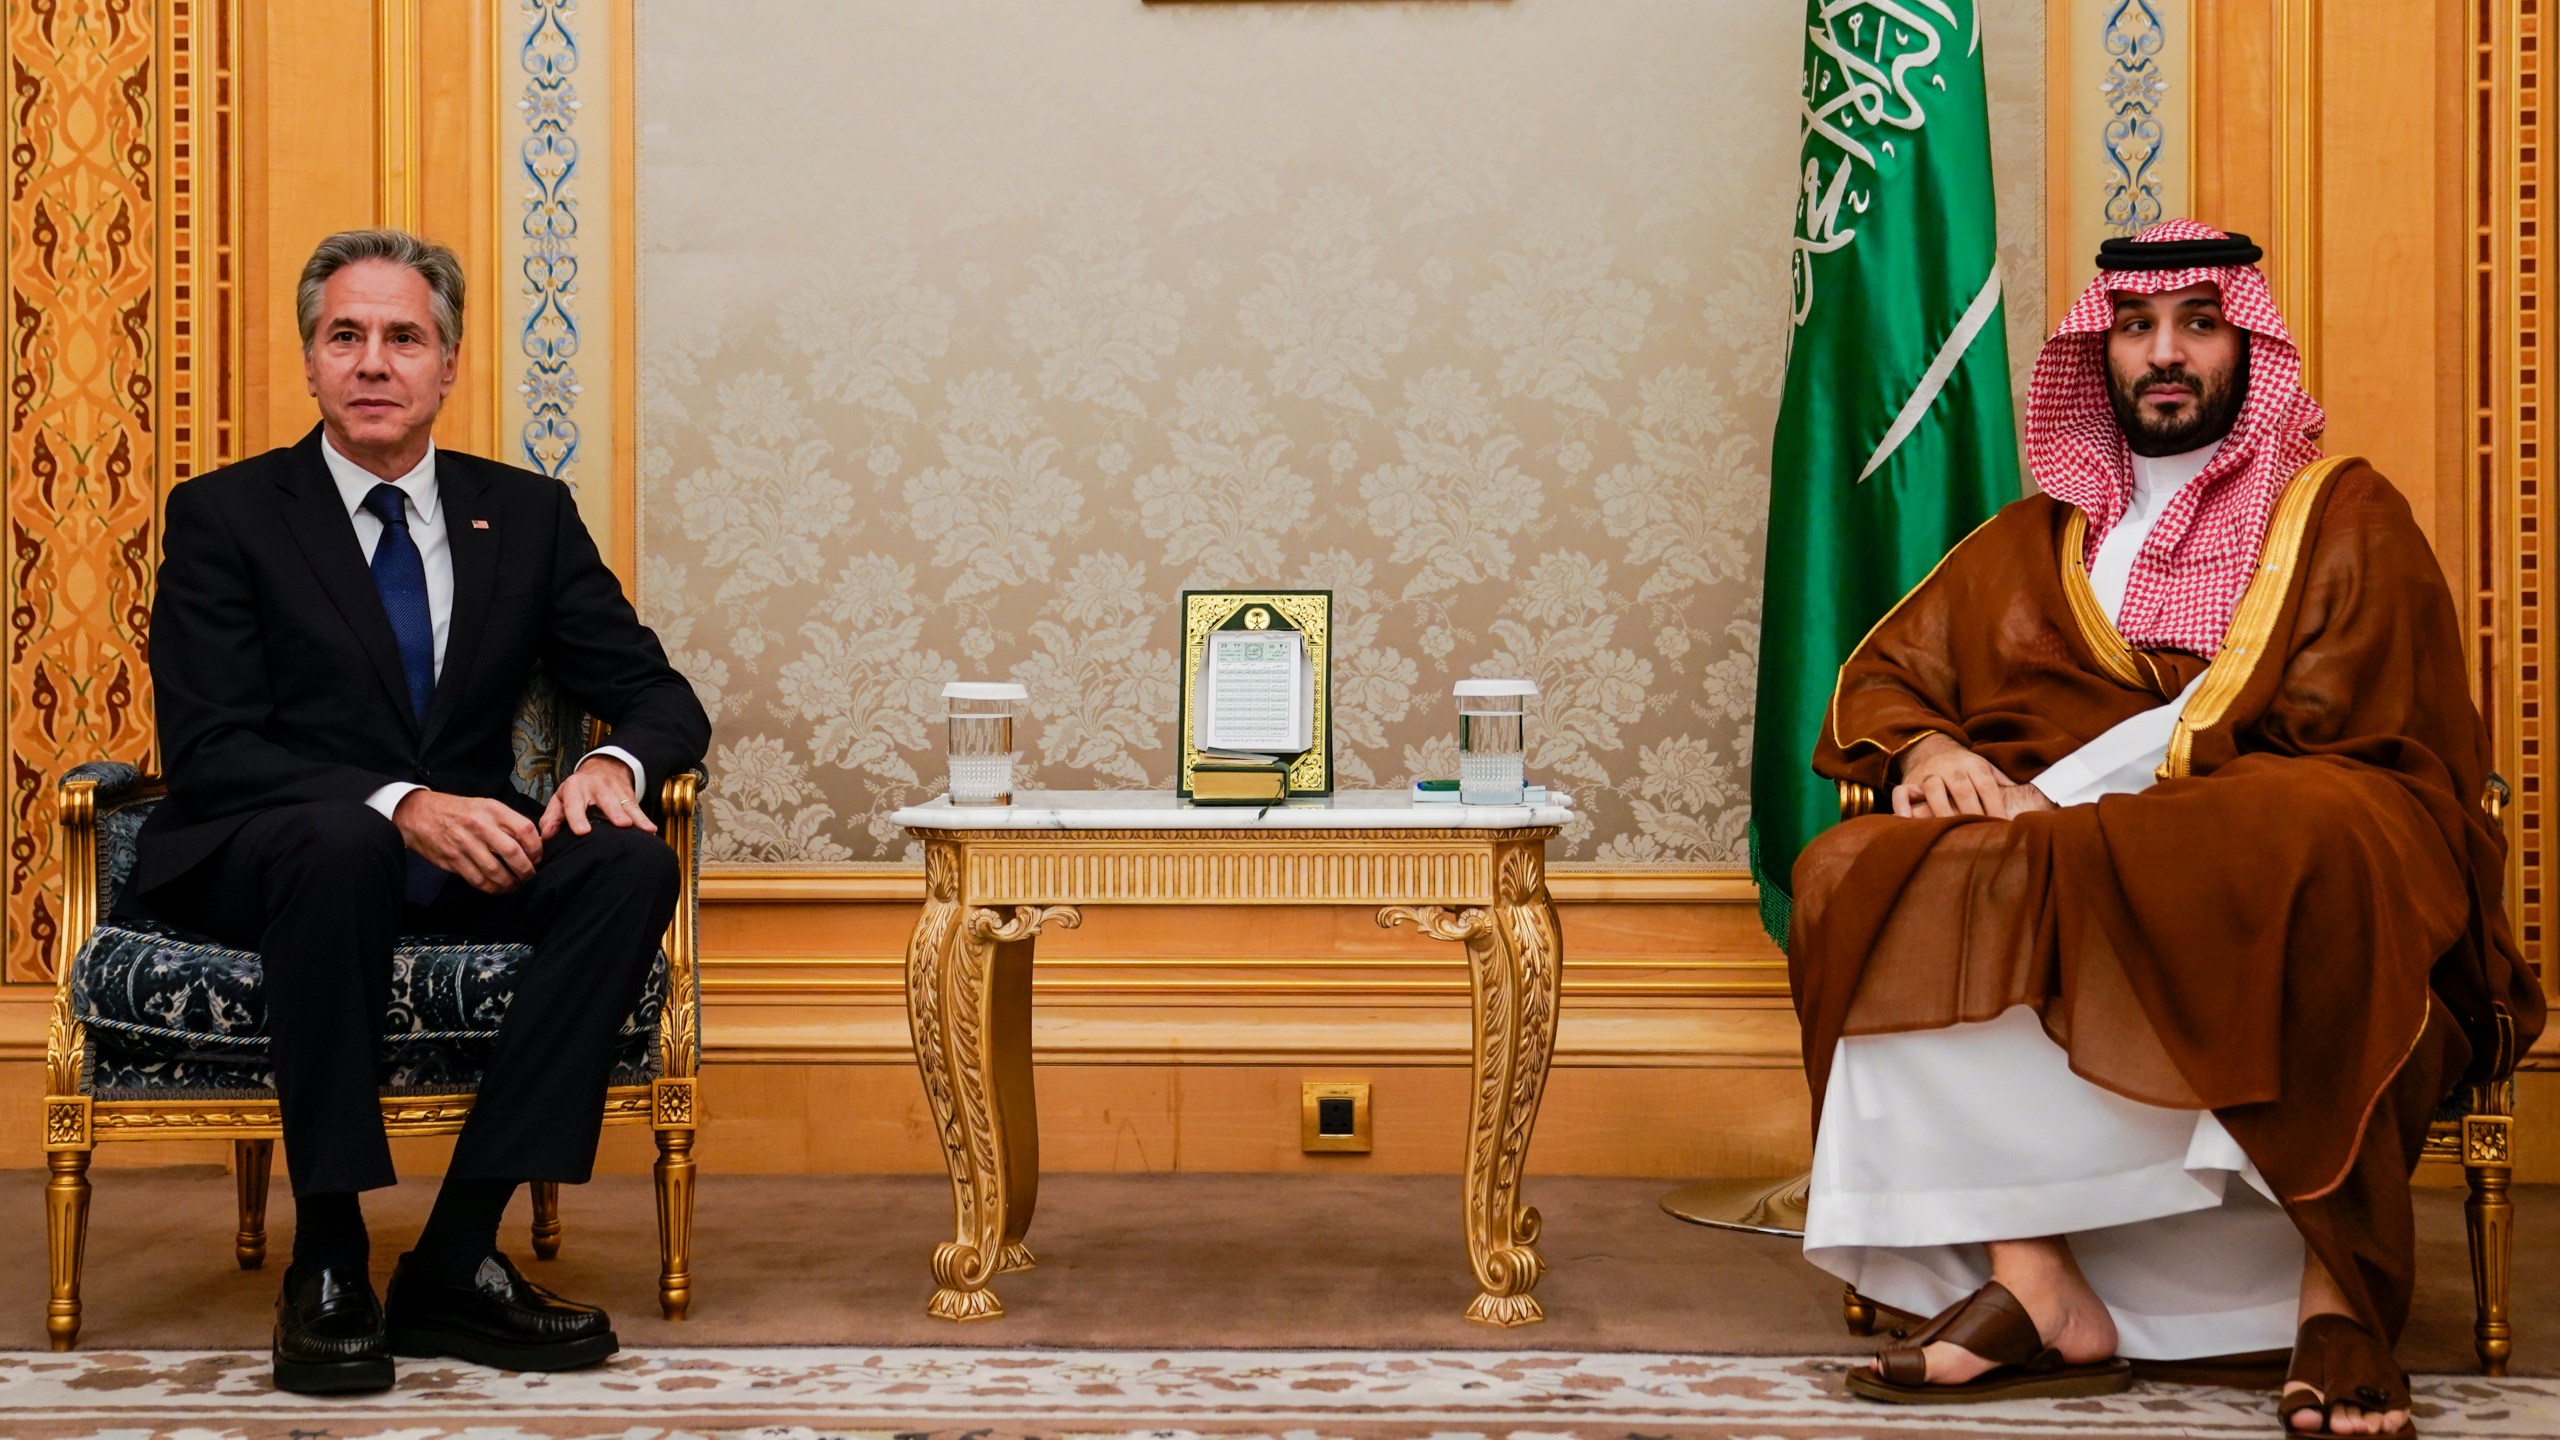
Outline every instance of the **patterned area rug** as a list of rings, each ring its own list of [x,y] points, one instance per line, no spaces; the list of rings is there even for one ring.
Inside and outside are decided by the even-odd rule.
[[[593,1372],[521,1377],[455,1364],[403,1362],[399,1388],[381,1396],[331,1402],[277,1394],[268,1387],[264,1355],[209,1350],[0,1355],[0,1430],[21,1440],[492,1440],[885,1437],[1010,1440],[1014,1437],[1272,1437],[1276,1440],[1624,1440],[1672,1436],[1724,1440],[1929,1440],[1933,1437],[2256,1437],[2276,1434],[2270,1396],[2246,1391],[2146,1384],[2114,1399],[1929,1410],[1871,1406],[1842,1396],[1838,1359],[1476,1352],[861,1349],[698,1348],[627,1353]],[[2560,1436],[2560,1380],[2429,1377],[2418,1385],[2421,1429],[2432,1438]]]

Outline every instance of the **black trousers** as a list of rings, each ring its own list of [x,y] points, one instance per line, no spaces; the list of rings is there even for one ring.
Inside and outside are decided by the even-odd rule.
[[[582,1183],[591,1176],[616,1033],[637,997],[677,899],[680,877],[674,852],[657,836],[600,822],[583,838],[565,830],[546,842],[536,873],[509,893],[489,896],[453,878],[427,907],[403,902],[404,845],[394,824],[362,803],[277,806],[249,822],[207,862],[132,903],[146,915],[262,956],[268,1034],[280,1101],[285,1151],[296,1195],[346,1193],[392,1185],[396,1178],[377,1103],[395,938],[403,931],[532,944],[534,955],[519,974],[472,1111],[453,1153],[447,1174],[461,1178]]]

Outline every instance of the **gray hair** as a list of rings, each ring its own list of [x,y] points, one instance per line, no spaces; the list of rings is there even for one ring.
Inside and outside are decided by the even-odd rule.
[[[298,326],[303,349],[310,349],[320,322],[324,284],[334,273],[351,264],[367,261],[385,261],[412,269],[426,281],[430,292],[431,312],[442,348],[450,353],[461,339],[465,284],[462,266],[452,250],[398,229],[375,228],[341,231],[321,241],[302,270],[296,293]]]

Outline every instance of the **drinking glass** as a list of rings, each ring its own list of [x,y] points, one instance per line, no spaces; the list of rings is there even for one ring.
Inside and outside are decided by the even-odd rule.
[[[1519,805],[1525,800],[1525,711],[1527,699],[1539,693],[1535,682],[1522,679],[1478,678],[1457,681],[1454,688],[1459,713],[1460,799],[1464,804]]]
[[[1007,682],[948,682],[941,691],[946,703],[946,753],[951,801],[956,806],[992,806],[1012,803],[1017,753],[1014,741],[1015,706],[1028,698],[1025,686]]]

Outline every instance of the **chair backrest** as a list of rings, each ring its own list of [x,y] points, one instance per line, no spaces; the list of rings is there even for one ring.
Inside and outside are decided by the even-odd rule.
[[[593,722],[537,666],[521,696],[511,735],[514,784],[537,803],[546,803],[557,784],[592,745]],[[129,766],[105,765],[81,768],[101,772],[98,817],[98,916],[114,914],[114,904],[135,863],[135,837],[157,801],[155,796],[119,802],[118,795],[137,795],[140,775]]]
[[[547,803],[556,786],[595,743],[594,722],[551,681],[537,665],[520,699],[511,739],[514,763],[513,778],[518,788],[537,803]]]

